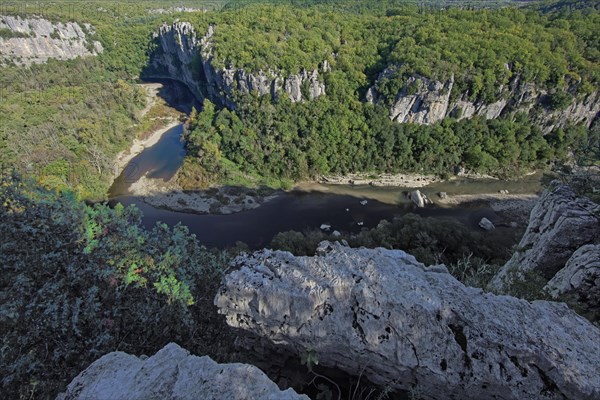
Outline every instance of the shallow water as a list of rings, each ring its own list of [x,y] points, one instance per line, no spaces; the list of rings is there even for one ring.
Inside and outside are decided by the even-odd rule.
[[[130,185],[138,180],[145,175],[152,179],[160,179],[164,181],[170,180],[181,166],[185,155],[185,150],[181,138],[183,131],[183,123],[164,132],[159,141],[155,144],[145,149],[131,160],[126,166],[110,188],[109,193],[109,198],[130,194],[128,189]]]

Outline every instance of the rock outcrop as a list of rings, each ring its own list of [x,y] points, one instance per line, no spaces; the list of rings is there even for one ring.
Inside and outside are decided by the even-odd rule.
[[[163,25],[155,36],[157,47],[150,59],[150,67],[144,74],[148,76],[169,78],[179,80],[186,84],[200,100],[206,97],[215,102],[234,108],[236,107],[231,98],[234,90],[244,93],[255,91],[261,96],[269,94],[275,98],[281,93],[286,93],[293,102],[313,99],[325,94],[325,86],[319,79],[319,70],[310,71],[304,70],[286,77],[279,71],[272,70],[252,72],[231,65],[218,69],[214,67],[214,45],[212,39],[216,28],[210,25],[204,37],[199,37],[192,25],[186,22],[177,22],[171,25]],[[321,69],[325,73],[329,68],[329,63],[323,63]]]
[[[549,132],[555,127],[560,127],[569,123],[591,125],[600,112],[600,93],[596,91],[581,99],[575,99],[567,108],[560,110],[551,110],[545,106],[549,93],[545,90],[539,89],[533,84],[521,82],[517,74],[508,85],[497,87],[498,101],[491,103],[486,103],[482,101],[471,101],[466,93],[460,95],[456,100],[451,100],[451,92],[454,86],[454,76],[450,76],[446,81],[438,81],[419,76],[412,76],[406,79],[402,87],[391,103],[390,109],[390,118],[400,123],[410,122],[420,124],[432,124],[438,122],[447,117],[454,117],[460,119],[476,116],[482,116],[488,119],[494,119],[509,113],[522,112],[528,113],[532,121],[541,127],[544,132]],[[378,103],[382,98],[377,91],[376,86],[371,86],[366,95],[366,100],[372,103]],[[378,79],[393,78],[396,69],[390,67],[383,71]]]
[[[2,15],[0,19],[0,29],[11,32],[4,37],[0,36],[0,62],[12,62],[18,65],[29,65],[33,63],[45,63],[50,57],[63,60],[96,55],[104,50],[100,42],[88,40],[87,36],[94,33],[94,28],[88,24],[84,24],[82,28],[77,22],[55,23],[42,18],[33,17],[24,19],[18,16]]]
[[[557,298],[564,295],[569,296],[589,310],[600,314],[600,245],[585,245],[575,251],[564,267],[550,281],[546,286],[546,290],[550,292],[553,297]]]
[[[321,366],[335,368],[394,390],[407,390],[417,387],[423,399],[459,398],[464,399],[500,398],[505,399],[594,399],[600,397],[600,330],[562,304],[542,301],[531,302],[507,296],[498,296],[465,286],[450,275],[444,266],[426,267],[411,256],[399,250],[373,249],[353,249],[337,244],[322,242],[315,257],[296,257],[287,252],[265,250],[239,257],[234,261],[215,302],[230,324],[246,332],[239,343],[251,351],[266,352],[265,347],[297,356],[313,351]]]
[[[518,249],[489,284],[490,289],[499,292],[506,292],[515,280],[524,277],[529,270],[541,273],[548,281],[562,268],[577,249],[586,244],[600,244],[600,206],[585,197],[579,197],[567,186],[554,181],[544,192],[531,212],[528,226],[524,235],[519,244]]]
[[[149,358],[141,358],[121,352],[109,353],[93,363],[70,383],[66,391],[58,396],[56,400],[132,400],[165,399],[193,400],[250,399],[309,399],[299,395],[291,389],[282,391],[262,372],[254,366],[243,364],[218,364],[207,356],[197,357],[175,344],[171,343]]]

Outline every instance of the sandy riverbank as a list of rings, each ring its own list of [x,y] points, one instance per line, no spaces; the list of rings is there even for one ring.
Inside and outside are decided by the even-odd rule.
[[[376,187],[418,188],[426,186],[432,183],[443,181],[439,177],[432,175],[406,174],[379,174],[375,175],[358,173],[356,174],[326,176],[322,176],[317,179],[316,183],[332,185],[368,185]]]
[[[439,198],[435,201],[440,204],[454,206],[463,206],[468,204],[481,203],[485,204],[505,219],[516,222],[520,224],[527,224],[529,217],[531,211],[539,199],[539,195],[535,194],[511,194],[489,193],[457,195],[441,199]]]
[[[150,179],[144,176],[130,185],[129,190],[133,195],[142,197],[143,201],[154,207],[175,211],[198,214],[230,214],[253,209],[277,197],[277,194],[263,195],[252,189],[225,187],[215,187],[204,190],[183,190],[177,185],[175,177],[167,182],[157,179]]]
[[[181,123],[180,121],[175,120],[171,120],[164,126],[153,132],[144,139],[134,139],[134,140],[130,148],[119,153],[116,158],[115,165],[115,178],[120,175],[120,174],[131,160],[136,156],[142,152],[145,148],[150,147],[157,143],[165,132]]]

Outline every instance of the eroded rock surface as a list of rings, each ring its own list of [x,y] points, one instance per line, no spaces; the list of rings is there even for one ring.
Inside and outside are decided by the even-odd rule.
[[[562,304],[542,301],[531,302],[507,296],[498,296],[465,286],[450,275],[444,266],[426,267],[404,251],[380,249],[354,249],[323,241],[316,257],[296,257],[287,252],[265,250],[237,258],[232,265],[233,271],[226,275],[223,287],[214,300],[230,325],[246,331],[247,339],[240,340],[241,345],[260,353],[256,343],[267,343],[277,352],[280,348],[298,357],[312,348],[321,366],[336,368],[356,376],[361,374],[372,382],[396,390],[407,390],[417,386],[424,399],[476,399],[491,398],[514,399],[594,399],[600,397],[600,330]]]
[[[211,101],[223,104],[231,108],[236,108],[231,99],[232,92],[236,90],[242,93],[249,93],[253,91],[263,96],[268,94],[275,98],[281,93],[285,93],[294,102],[305,100],[311,100],[325,94],[325,85],[320,81],[319,70],[308,71],[304,69],[297,74],[285,76],[280,72],[271,69],[264,71],[249,71],[233,66],[227,66],[223,68],[215,68],[213,60],[214,47],[213,38],[216,27],[210,25],[204,37],[199,37],[192,24],[185,22],[177,22],[171,25],[164,24],[155,36],[158,46],[150,61],[151,68],[145,74],[149,76],[164,77],[179,80],[186,84],[199,100],[208,97]],[[328,71],[329,63],[322,63],[321,72]]]
[[[513,79],[506,85],[497,87],[498,100],[491,103],[470,99],[467,92],[460,94],[456,99],[452,100],[450,95],[454,85],[454,75],[445,80],[439,81],[416,75],[406,78],[403,85],[389,106],[389,114],[391,119],[400,123],[410,122],[420,124],[433,124],[449,117],[460,119],[476,116],[482,116],[488,119],[494,119],[509,113],[522,112],[529,114],[532,121],[546,133],[556,127],[560,127],[570,123],[591,125],[600,111],[600,93],[596,91],[582,98],[573,100],[569,106],[559,110],[550,110],[545,104],[549,95],[547,91],[521,80],[519,74],[515,73]],[[372,103],[379,103],[383,98],[378,92],[375,84],[367,91],[366,100]],[[390,66],[381,73],[378,80],[394,78],[396,71],[396,67]],[[544,112],[537,112],[538,108],[543,108]]]
[[[262,372],[256,367],[245,364],[217,364],[209,356],[197,357],[175,344],[171,343],[149,358],[141,358],[121,352],[109,353],[93,363],[70,383],[66,391],[58,396],[56,400],[130,400],[175,399],[182,400],[213,399],[217,400],[226,399],[283,399],[287,400],[304,399],[309,400],[307,396],[301,396],[291,389],[282,391]]]
[[[96,41],[89,41],[86,35],[94,33],[94,28],[88,24],[81,26],[77,22],[55,23],[42,18],[22,18],[17,16],[3,15],[0,19],[0,29],[8,29],[14,37],[0,38],[0,60],[4,62],[13,62],[18,65],[26,65],[45,62],[50,58],[62,59],[62,60],[95,55],[103,51],[102,45]]]
[[[531,212],[528,226],[525,233],[512,257],[492,280],[489,285],[490,289],[500,292],[506,292],[515,280],[524,277],[530,270],[542,274],[548,281],[562,268],[577,249],[586,244],[600,244],[600,206],[585,197],[579,197],[567,186],[555,181],[544,192]]]
[[[565,267],[558,272],[545,287],[555,298],[564,295],[571,296],[588,309],[596,312],[600,312],[600,245],[585,245],[578,249],[567,262]]]

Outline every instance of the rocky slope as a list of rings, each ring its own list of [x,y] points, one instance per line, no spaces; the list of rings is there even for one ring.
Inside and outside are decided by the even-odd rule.
[[[438,122],[447,117],[468,118],[476,115],[491,119],[517,112],[525,112],[546,132],[569,123],[582,123],[589,127],[600,112],[600,93],[596,91],[581,99],[576,99],[567,107],[561,110],[550,110],[545,104],[548,99],[548,92],[529,83],[522,82],[517,74],[507,86],[497,88],[498,100],[489,104],[479,101],[472,101],[468,99],[468,93],[460,94],[456,100],[451,100],[451,93],[455,83],[453,76],[445,81],[437,81],[418,76],[409,77],[395,97],[390,107],[390,118],[400,123],[411,122],[419,124],[432,124]],[[382,100],[374,85],[367,91],[366,100],[374,104]],[[379,79],[393,76],[395,70],[388,68],[380,74]]]
[[[597,368],[600,362],[600,330],[562,304],[542,301],[529,302],[508,296],[498,296],[464,286],[449,274],[444,266],[427,267],[402,251],[381,249],[354,249],[323,241],[316,257],[296,257],[286,252],[264,250],[237,258],[232,265],[233,271],[225,276],[224,285],[214,301],[229,324],[246,332],[239,343],[250,351],[265,355],[271,352],[270,363],[283,357],[273,355],[273,351],[297,357],[310,351],[317,357],[320,366],[335,368],[394,390],[417,388],[423,399],[474,399],[491,398],[514,399],[594,399],[600,397],[600,379]]]
[[[514,254],[489,284],[489,288],[497,292],[507,292],[517,278],[525,277],[528,271],[533,271],[539,273],[549,280],[562,268],[577,249],[586,244],[600,244],[600,206],[585,197],[579,197],[567,186],[554,181],[544,192],[531,212],[528,227]]]
[[[58,396],[57,400],[133,400],[166,399],[193,400],[200,399],[213,400],[229,399],[236,400],[251,399],[292,400],[309,398],[297,394],[291,389],[282,391],[262,372],[254,366],[243,364],[218,364],[207,356],[200,357],[194,356],[177,345],[170,343],[150,358],[138,357],[121,352],[114,352],[106,355],[93,363],[70,383],[66,391]]]
[[[549,281],[546,287],[553,297],[558,298],[565,295],[570,297],[593,313],[600,315],[600,245],[585,245],[575,251],[564,267]]]
[[[62,60],[95,55],[103,51],[102,45],[96,41],[90,41],[87,36],[94,33],[94,28],[88,24],[81,26],[77,22],[55,23],[42,18],[31,18],[23,19],[17,16],[3,15],[0,19],[0,29],[6,33],[0,37],[0,62],[13,62],[18,65],[27,65],[46,62],[50,58],[62,59]]]
[[[304,70],[297,74],[293,74],[286,77],[279,71],[272,70],[253,72],[248,72],[243,69],[232,66],[218,69],[214,66],[212,37],[216,28],[210,25],[204,36],[200,37],[190,23],[184,22],[177,22],[171,25],[163,25],[155,36],[157,47],[150,60],[150,66],[144,75],[155,77],[163,77],[179,80],[186,84],[200,100],[206,97],[215,102],[235,109],[235,104],[231,101],[231,96],[234,90],[244,93],[255,91],[260,95],[269,94],[274,97],[282,92],[288,95],[292,102],[297,102],[307,99],[311,100],[325,94],[325,86],[319,79],[319,70],[308,71]],[[329,66],[325,62],[320,70],[327,71]]]

